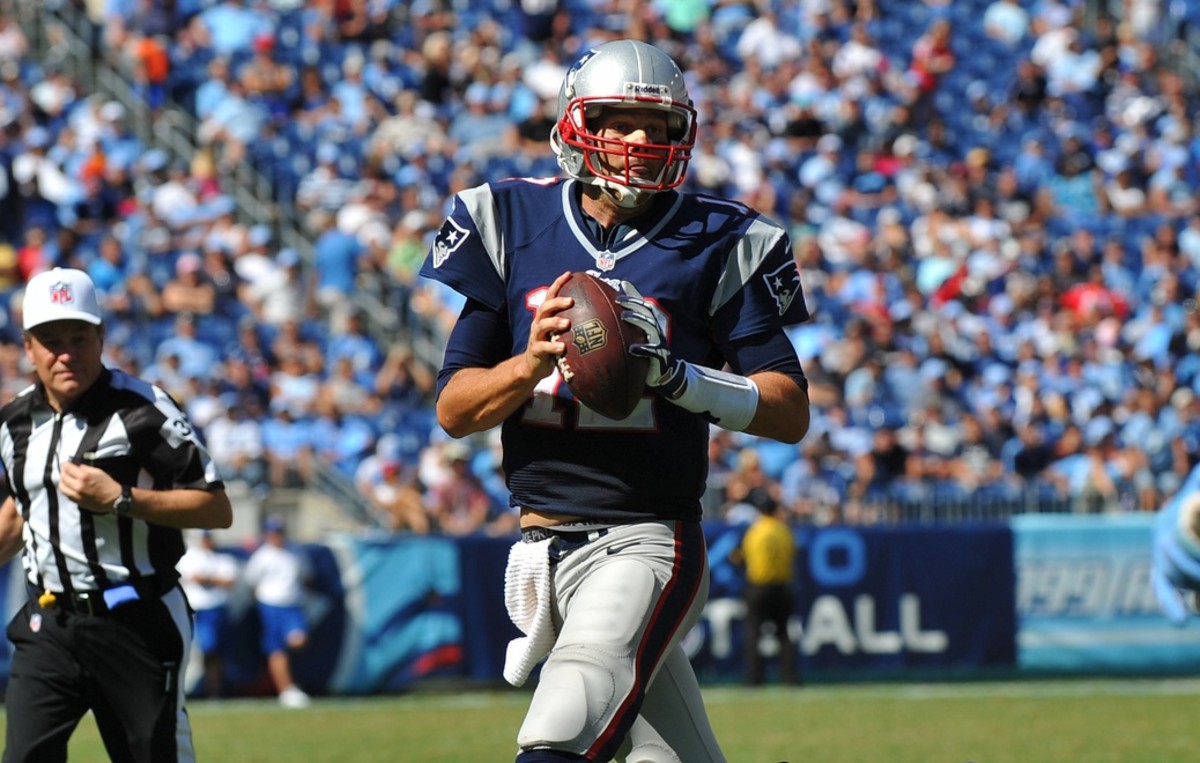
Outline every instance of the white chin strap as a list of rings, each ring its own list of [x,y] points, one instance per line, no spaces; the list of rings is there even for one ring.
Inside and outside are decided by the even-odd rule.
[[[586,181],[599,187],[609,194],[617,206],[628,209],[637,207],[645,201],[654,191],[630,187],[599,178],[591,177]]]

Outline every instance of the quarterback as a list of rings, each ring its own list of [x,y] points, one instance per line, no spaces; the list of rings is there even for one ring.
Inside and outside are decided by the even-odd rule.
[[[519,686],[541,662],[537,686],[517,738],[516,762],[609,761],[708,763],[725,760],[710,726],[695,675],[680,643],[703,611],[709,582],[700,506],[707,475],[707,444],[710,425],[787,442],[798,442],[810,426],[807,382],[785,328],[809,318],[790,242],[782,227],[739,202],[680,191],[699,127],[683,74],[669,55],[646,43],[621,39],[589,50],[570,68],[562,83],[551,144],[565,177],[494,181],[459,193],[420,272],[462,293],[467,301],[450,336],[438,382],[437,416],[446,433],[458,438],[501,425],[503,468],[523,533],[510,554],[504,592],[509,614],[525,636],[510,643],[504,676]],[[623,319],[645,330],[647,341],[629,350],[650,360],[643,399],[627,419],[610,420],[575,400],[556,367],[571,301],[557,292],[575,270],[595,274],[618,289]]]

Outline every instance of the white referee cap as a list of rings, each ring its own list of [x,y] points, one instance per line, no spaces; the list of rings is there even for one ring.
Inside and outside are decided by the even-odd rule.
[[[49,322],[65,320],[79,320],[95,325],[102,324],[102,317],[94,285],[90,277],[85,272],[75,269],[56,268],[40,273],[31,278],[25,288],[23,306],[23,328],[28,330]]]

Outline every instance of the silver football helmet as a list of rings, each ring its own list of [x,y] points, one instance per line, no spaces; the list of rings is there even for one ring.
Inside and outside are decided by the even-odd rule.
[[[549,140],[562,169],[573,178],[605,188],[621,206],[636,206],[644,195],[677,187],[683,180],[696,137],[696,111],[689,97],[682,72],[669,56],[654,46],[635,40],[621,40],[603,44],[585,53],[567,72],[559,94],[557,123]],[[655,108],[667,111],[669,144],[633,143],[601,137],[589,127],[604,109],[621,107]],[[656,178],[637,177],[627,170],[631,158],[650,159],[663,162],[663,169]],[[601,160],[606,156],[625,160],[606,164]]]

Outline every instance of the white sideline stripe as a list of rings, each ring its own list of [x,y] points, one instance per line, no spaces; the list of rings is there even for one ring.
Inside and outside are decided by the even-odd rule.
[[[735,704],[741,701],[760,701],[764,692],[775,691],[782,700],[802,702],[843,701],[849,698],[918,700],[1016,698],[1123,696],[1187,696],[1200,695],[1200,678],[1134,679],[1068,679],[1059,681],[1043,680],[993,682],[989,681],[941,684],[926,683],[887,685],[807,685],[802,689],[757,688],[758,694],[723,688],[704,689],[705,701]]]
[[[1089,628],[1077,629],[1049,629],[1038,632],[1024,631],[1018,635],[1018,644],[1020,648],[1116,646],[1134,648],[1138,647],[1162,645],[1174,645],[1195,646],[1197,642],[1195,631],[1180,629],[1143,629],[1129,628],[1106,630],[1100,630]]]
[[[853,700],[921,700],[1010,698],[1014,699],[1172,696],[1200,696],[1200,678],[1104,679],[1067,679],[1060,680],[988,681],[955,683],[877,684],[807,684],[803,688],[761,687],[746,689],[739,687],[709,687],[702,690],[707,703],[733,705],[774,697],[785,703],[823,703]],[[492,692],[432,693],[419,692],[402,696],[336,697],[314,697],[313,707],[322,713],[360,711],[364,705],[383,704],[429,708],[461,709],[509,706],[526,707],[531,692],[524,690],[501,690]],[[243,712],[252,707],[256,710],[277,709],[282,713],[297,712],[279,708],[274,698],[188,702],[190,715],[218,715]]]

